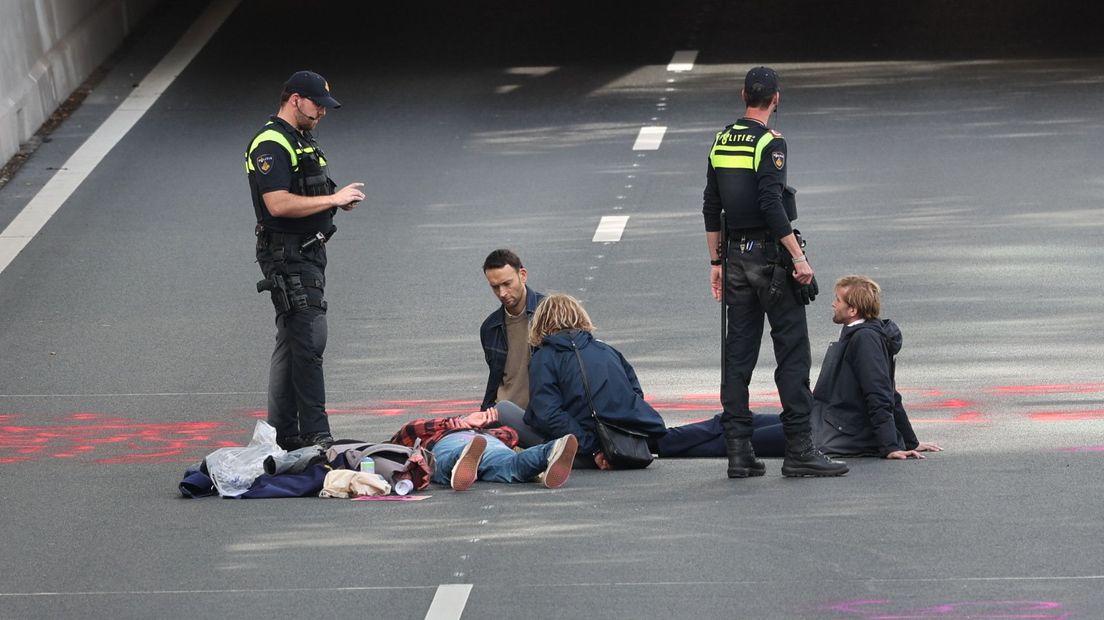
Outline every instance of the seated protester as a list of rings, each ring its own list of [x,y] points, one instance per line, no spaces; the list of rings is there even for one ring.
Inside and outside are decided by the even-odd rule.
[[[420,441],[422,446],[432,451],[437,462],[431,481],[442,485],[447,484],[457,491],[467,490],[477,480],[508,483],[540,481],[548,488],[558,488],[566,482],[571,472],[578,445],[575,437],[569,435],[516,453],[512,447],[517,445],[518,431],[500,424],[497,409],[493,407],[487,410],[454,417],[411,421],[404,425],[388,442],[412,447]],[[514,406],[506,400],[501,404]]]
[[[920,452],[943,450],[936,444],[919,442],[907,417],[900,394],[895,387],[895,356],[902,347],[902,332],[892,320],[879,319],[881,290],[878,284],[867,276],[846,276],[836,281],[833,307],[833,323],[844,325],[838,342],[832,344],[827,351],[815,389],[812,419],[815,442],[825,454],[845,456],[875,456],[891,459],[925,458]]]
[[[588,315],[575,298],[561,293],[544,297],[535,311],[530,329],[529,344],[540,347],[532,354],[529,369],[530,400],[523,422],[547,439],[570,434],[577,438],[580,456],[575,465],[611,469],[601,449],[576,352],[583,360],[595,409],[609,422],[646,433],[655,439],[667,433],[662,418],[645,400],[635,372],[619,351],[592,337],[593,325]]]
[[[713,418],[667,429],[667,433],[651,443],[653,452],[661,458],[727,458],[726,446],[723,429],[720,420],[722,414],[717,414]],[[751,439],[754,451],[758,457],[775,458],[783,458],[785,449],[785,439],[779,414],[766,414],[752,413],[753,433]]]
[[[483,264],[484,275],[500,305],[486,317],[480,328],[480,338],[489,374],[481,409],[486,409],[502,401],[516,403],[523,410],[528,404],[528,365],[530,357],[530,347],[528,343],[529,322],[538,303],[543,298],[542,294],[529,288],[527,281],[528,273],[517,254],[508,249],[496,249],[487,256]]]

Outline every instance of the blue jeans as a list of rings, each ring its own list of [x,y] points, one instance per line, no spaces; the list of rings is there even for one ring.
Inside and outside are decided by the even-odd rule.
[[[520,453],[515,452],[498,439],[489,435],[482,435],[486,441],[486,448],[478,467],[477,479],[494,482],[530,482],[546,469],[548,458],[552,448],[552,442],[529,448]],[[474,431],[461,431],[446,435],[434,445],[432,450],[437,460],[432,482],[449,486],[451,473],[463,450],[478,433]]]

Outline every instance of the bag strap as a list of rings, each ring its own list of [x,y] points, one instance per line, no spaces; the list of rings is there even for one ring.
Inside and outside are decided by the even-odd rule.
[[[580,352],[574,341],[572,339],[571,344],[579,364],[585,392],[592,413],[592,417],[597,421],[601,421],[598,417],[593,403],[586,371]]]

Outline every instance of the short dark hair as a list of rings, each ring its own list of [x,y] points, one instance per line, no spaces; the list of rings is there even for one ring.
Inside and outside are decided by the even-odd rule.
[[[484,261],[483,268],[484,272],[494,269],[498,269],[506,266],[510,266],[519,271],[523,268],[521,260],[516,253],[508,249],[496,249],[490,253]]]
[[[749,70],[745,77],[743,96],[746,105],[750,108],[766,109],[770,104],[774,96],[779,90],[779,79],[777,74],[772,68],[760,66]]]

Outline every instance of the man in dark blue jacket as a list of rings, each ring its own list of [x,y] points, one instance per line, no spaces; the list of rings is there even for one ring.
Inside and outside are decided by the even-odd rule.
[[[496,249],[485,258],[483,270],[489,284],[501,305],[486,318],[480,329],[480,339],[490,372],[481,409],[485,410],[501,401],[510,401],[525,409],[529,399],[528,369],[530,354],[528,339],[529,322],[543,295],[527,287],[527,272],[517,254],[507,249]]]
[[[920,452],[942,450],[937,444],[919,442],[905,412],[900,394],[895,387],[895,355],[901,350],[902,336],[897,324],[887,319],[880,319],[880,286],[867,276],[846,276],[836,281],[833,307],[833,323],[844,325],[839,340],[828,348],[815,389],[812,419],[816,444],[827,454],[853,456],[875,456],[891,459],[925,458]]]

